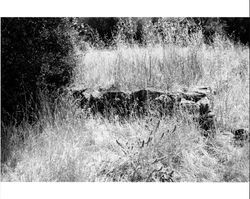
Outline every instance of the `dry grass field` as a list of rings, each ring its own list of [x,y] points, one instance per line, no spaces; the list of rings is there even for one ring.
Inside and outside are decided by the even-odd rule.
[[[111,121],[100,116],[92,117],[87,117],[84,111],[73,106],[69,98],[65,100],[53,116],[45,105],[43,115],[37,124],[31,125],[26,123],[17,127],[5,127],[9,133],[10,139],[11,156],[6,163],[2,164],[2,181],[69,181],[108,182],[112,181],[137,182],[205,182],[249,182],[249,142],[245,141],[241,147],[235,143],[231,129],[240,128],[249,129],[249,48],[242,45],[237,45],[225,38],[217,36],[213,44],[209,46],[199,40],[189,45],[185,46],[174,44],[159,44],[143,46],[119,44],[117,48],[103,49],[89,48],[83,52],[76,45],[76,55],[78,59],[74,82],[70,87],[89,88],[109,87],[115,85],[125,90],[151,88],[171,91],[200,86],[209,86],[213,91],[213,102],[216,119],[216,134],[214,138],[206,138],[201,134],[199,126],[188,117],[185,113],[171,117],[158,118],[150,115],[143,118],[133,118],[122,123],[115,119]],[[24,144],[19,141],[25,136]]]

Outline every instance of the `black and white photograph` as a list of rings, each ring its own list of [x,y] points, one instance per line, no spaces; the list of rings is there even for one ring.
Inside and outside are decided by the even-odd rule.
[[[164,183],[239,182],[249,183],[249,67],[250,21],[249,17],[174,17],[155,16],[141,17],[126,16],[122,17],[110,16],[101,17],[97,16],[93,17],[60,16],[56,17],[1,17],[1,182],[123,182],[132,183],[137,182]]]

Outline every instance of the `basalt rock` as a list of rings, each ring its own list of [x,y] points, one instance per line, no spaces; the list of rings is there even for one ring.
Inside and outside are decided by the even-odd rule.
[[[134,91],[129,94],[129,109],[131,109],[133,113],[134,113],[138,116],[147,114],[147,112],[150,108],[151,105],[153,105],[154,100],[158,97],[164,94],[164,92],[152,90],[150,89],[144,89],[140,90]]]
[[[240,147],[245,146],[243,145],[247,142],[250,142],[250,135],[248,130],[246,129],[234,129],[230,131],[233,133],[234,137],[233,136],[234,140],[234,144],[237,146],[242,146]]]
[[[72,90],[72,94],[78,103],[78,105],[82,108],[90,111],[93,115],[100,114],[104,117],[109,117],[113,115],[117,115],[121,118],[126,118],[130,117],[134,115],[141,117],[153,112],[160,116],[160,117],[166,115],[172,116],[176,110],[180,110],[197,116],[197,120],[200,125],[200,127],[206,131],[214,129],[214,115],[212,112],[211,100],[210,102],[209,96],[211,93],[211,89],[204,87],[202,88],[198,88],[184,92],[167,92],[159,91],[151,89],[143,89],[130,92],[126,92],[116,88],[106,89],[92,90],[88,89],[76,90]]]

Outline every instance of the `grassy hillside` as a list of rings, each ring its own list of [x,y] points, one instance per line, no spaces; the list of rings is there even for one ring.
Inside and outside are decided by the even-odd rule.
[[[241,45],[236,45],[224,38],[217,36],[213,44],[209,46],[201,42],[196,43],[185,46],[172,43],[141,46],[135,44],[131,45],[120,43],[117,48],[105,49],[88,48],[85,52],[74,46],[78,60],[73,87],[88,88],[108,87],[114,84],[125,90],[149,87],[164,90],[177,90],[201,85],[211,87],[214,92],[213,98],[214,111],[216,115],[216,136],[212,138],[205,138],[201,135],[199,127],[185,113],[164,118],[157,118],[150,116],[143,118],[133,118],[123,123],[116,120],[109,121],[100,117],[87,117],[85,112],[73,106],[71,101],[66,97],[57,109],[55,115],[51,115],[45,104],[41,119],[35,125],[23,124],[17,127],[4,127],[9,133],[9,147],[11,154],[7,162],[2,165],[2,181],[150,181],[177,182],[190,181],[194,182],[207,181],[213,182],[230,181],[244,182],[249,181],[249,141],[244,142],[244,146],[237,146],[230,131],[234,128],[244,128],[249,129],[249,48]]]

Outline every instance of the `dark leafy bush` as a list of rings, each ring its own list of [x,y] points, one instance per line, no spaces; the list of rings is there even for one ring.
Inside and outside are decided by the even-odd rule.
[[[111,45],[113,38],[113,33],[116,29],[116,25],[118,21],[118,18],[113,17],[105,18],[100,17],[96,18],[91,17],[89,18],[73,18],[70,20],[74,23],[74,27],[78,32],[81,39],[83,41],[87,42],[93,46],[98,48]]]
[[[71,55],[73,49],[69,33],[69,26],[66,20],[61,18],[1,18],[1,61],[1,90],[2,94],[1,98],[2,106],[1,112],[2,118],[2,122],[7,123],[13,122],[14,120],[18,122],[22,120],[33,120],[36,116],[37,110],[39,110],[40,102],[40,96],[41,92],[45,92],[46,96],[53,102],[56,96],[56,91],[69,83],[73,73],[74,61]]]
[[[128,18],[116,18],[112,17],[110,18],[75,18],[76,23],[78,27],[79,34],[81,35],[83,40],[92,43],[100,43],[101,40],[106,46],[114,42],[113,40],[117,40],[117,36],[122,40],[126,42],[131,43],[135,42],[140,44],[144,44],[153,39],[151,34],[155,36],[154,41],[159,35],[161,37],[158,39],[165,39],[163,32],[171,32],[174,28],[179,27],[186,29],[189,35],[190,34],[197,32],[197,28],[201,29],[204,37],[204,41],[208,44],[213,43],[214,36],[217,34],[223,35],[225,34],[229,37],[236,42],[240,42],[244,44],[249,44],[250,36],[250,22],[249,18],[202,18],[198,17],[194,18],[159,18],[161,17],[149,18],[136,17]],[[166,26],[162,27],[163,21]],[[179,33],[184,31],[179,29]],[[98,40],[96,37],[98,34]]]
[[[59,97],[59,91],[65,86],[70,83],[75,63],[73,53],[73,48],[71,40],[71,31],[69,22],[65,19],[61,18],[2,18],[1,21],[1,128],[1,151],[2,161],[5,161],[8,153],[8,145],[10,137],[4,129],[8,126],[18,125],[23,122],[33,123],[39,118],[44,102],[49,106],[49,110],[53,112]]]
[[[232,38],[234,41],[243,43],[244,44],[249,45],[250,43],[250,19],[248,18],[222,18],[221,20],[225,23],[224,27],[223,27],[228,36]]]

